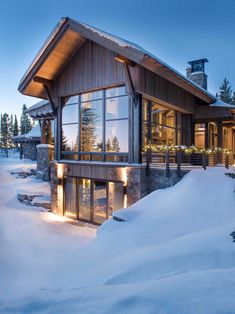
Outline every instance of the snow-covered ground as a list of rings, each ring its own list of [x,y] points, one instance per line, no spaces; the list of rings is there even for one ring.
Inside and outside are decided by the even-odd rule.
[[[35,167],[35,163],[27,160],[21,161],[15,158],[7,159],[1,158],[0,161],[0,313],[30,313],[37,310],[37,306],[32,306],[31,310],[22,310],[17,306],[18,302],[33,303],[37,296],[42,292],[45,297],[49,293],[54,293],[58,290],[63,288],[63,277],[69,272],[71,275],[76,273],[76,266],[78,262],[78,252],[82,246],[95,236],[96,232],[96,228],[90,228],[86,226],[80,227],[65,223],[62,223],[53,213],[42,212],[42,208],[27,206],[21,203],[17,199],[17,193],[42,194],[48,195],[50,186],[46,183],[29,177],[25,179],[21,179],[16,176],[11,174],[11,171],[26,171]]]
[[[17,165],[0,161],[0,176],[1,180],[0,193],[1,210],[0,223],[0,246],[1,250],[0,265],[0,313],[86,313],[110,313],[114,314],[125,313],[178,313],[217,313],[221,314],[235,313],[235,245],[230,234],[235,228],[235,180],[224,175],[225,172],[234,172],[234,169],[210,168],[206,171],[197,169],[189,173],[174,187],[154,192],[128,209],[122,210],[117,214],[126,219],[125,223],[109,220],[101,226],[96,237],[89,241],[94,235],[94,230],[55,222],[49,223],[45,213],[37,212],[17,202],[15,194],[19,189],[32,189],[36,192],[36,186],[32,187],[32,179],[25,179],[25,184],[19,183],[8,171]],[[43,183],[37,183],[43,188]]]

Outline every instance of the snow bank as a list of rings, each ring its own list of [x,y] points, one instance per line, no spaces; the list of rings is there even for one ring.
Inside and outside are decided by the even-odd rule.
[[[2,309],[16,313],[79,313],[139,313],[234,313],[235,303],[235,245],[230,234],[235,228],[235,181],[223,174],[229,171],[221,168],[210,168],[206,171],[197,169],[189,173],[175,186],[167,189],[155,191],[128,209],[121,210],[118,214],[125,218],[126,222],[107,221],[99,229],[98,236],[78,250],[76,240],[71,240],[69,229],[63,230],[63,226],[56,227],[50,234],[52,238],[51,250],[56,252],[56,257],[48,249],[47,228],[43,227],[37,238],[24,239],[39,256],[52,255],[54,262],[48,259],[48,265],[54,263],[55,269],[49,267],[39,268],[33,278],[23,281],[29,288],[20,292],[14,287],[15,297],[4,298],[0,295]],[[22,260],[28,261],[27,253],[20,251]],[[24,273],[19,274],[21,284]],[[35,269],[32,260],[29,268]],[[27,219],[27,215],[22,221],[23,225]],[[42,250],[44,242],[46,249]],[[41,228],[42,223],[37,221]]]

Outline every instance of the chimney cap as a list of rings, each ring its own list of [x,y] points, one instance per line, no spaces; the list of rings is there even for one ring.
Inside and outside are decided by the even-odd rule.
[[[207,60],[209,59],[203,58],[201,59],[199,59],[191,61],[188,62],[189,65],[192,65],[196,63],[203,63],[203,64],[210,61]]]

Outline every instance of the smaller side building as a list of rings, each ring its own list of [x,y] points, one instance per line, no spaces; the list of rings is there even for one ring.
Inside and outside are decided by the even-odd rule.
[[[37,159],[37,145],[41,143],[41,129],[39,124],[37,124],[33,129],[28,132],[28,133],[16,136],[13,137],[13,141],[20,146],[20,158],[35,160]]]

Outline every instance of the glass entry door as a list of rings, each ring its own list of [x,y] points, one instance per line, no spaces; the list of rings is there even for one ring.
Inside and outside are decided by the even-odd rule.
[[[107,219],[108,219],[108,213],[107,209],[108,205],[107,192],[107,182],[103,181],[93,181],[93,206],[94,212],[93,221],[96,223],[100,224],[103,222]]]
[[[70,218],[83,220],[91,222],[97,224],[102,224],[106,220],[112,217],[112,213],[117,210],[123,207],[124,194],[122,182],[113,182],[81,178],[68,177],[65,179],[64,192],[64,215]]]
[[[92,220],[91,211],[91,180],[87,179],[77,179],[78,191],[78,218],[82,220],[88,220],[88,221]]]

